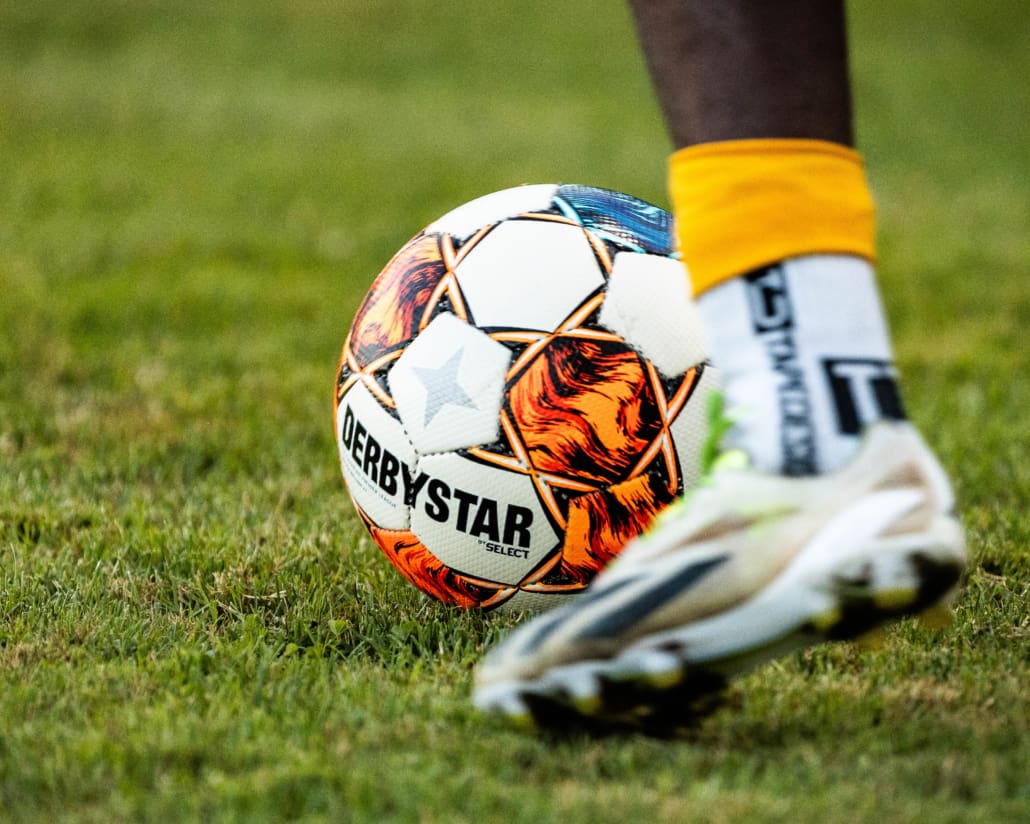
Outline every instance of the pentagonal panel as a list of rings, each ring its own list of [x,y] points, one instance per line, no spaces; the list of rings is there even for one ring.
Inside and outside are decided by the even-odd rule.
[[[388,373],[388,383],[406,432],[419,453],[426,454],[490,443],[498,439],[499,415],[505,379],[511,356],[507,348],[448,312],[437,316],[404,352]]]
[[[499,327],[553,331],[586,298],[605,282],[584,230],[577,226],[540,220],[514,220],[503,223],[480,240],[456,268],[455,273],[467,305],[477,325],[483,327]]]
[[[667,377],[681,374],[706,359],[706,350],[699,313],[690,295],[686,271],[680,262],[670,258],[636,253],[624,252],[616,255],[599,319],[602,325],[624,338],[632,347],[654,363],[660,372]]]
[[[353,500],[378,526],[389,529],[403,529],[409,525],[409,511],[405,503],[405,491],[413,474],[416,455],[399,422],[383,409],[364,385],[358,381],[341,399],[336,414],[336,435],[342,470]]]
[[[552,198],[557,188],[555,184],[537,184],[516,187],[492,193],[463,204],[432,223],[425,230],[426,234],[448,234],[462,241],[481,228],[519,214],[548,210],[552,205]]]
[[[559,538],[539,502],[532,479],[528,476],[481,464],[456,454],[429,456],[419,461],[419,488],[412,511],[412,531],[431,552],[448,567],[470,576],[504,584],[516,584],[558,546]]]

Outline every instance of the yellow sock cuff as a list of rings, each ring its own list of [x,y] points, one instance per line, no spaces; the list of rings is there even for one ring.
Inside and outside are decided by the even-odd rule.
[[[669,185],[682,256],[689,272],[695,295],[741,274],[792,256],[823,253],[851,254],[875,260],[875,214],[860,154],[849,147],[825,141],[804,139],[751,139],[702,144],[681,149],[671,156],[669,164]]]

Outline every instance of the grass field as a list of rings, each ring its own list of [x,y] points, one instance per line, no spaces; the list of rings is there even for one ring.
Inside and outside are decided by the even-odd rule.
[[[1030,820],[1030,225],[1030,16],[1023,2],[856,2],[852,9],[859,136],[881,209],[882,280],[911,412],[955,477],[974,562],[953,626],[940,632],[905,622],[876,650],[841,644],[766,666],[734,687],[730,703],[686,741],[535,739],[475,717],[468,702],[472,664],[509,624],[430,605],[392,571],[357,523],[342,487],[332,438],[330,397],[339,347],[364,288],[394,250],[427,221],[472,196],[519,183],[557,180],[611,186],[663,204],[666,140],[625,11],[619,3],[189,2],[178,0],[0,3],[0,821],[283,820],[462,822],[784,821],[1001,822]]]

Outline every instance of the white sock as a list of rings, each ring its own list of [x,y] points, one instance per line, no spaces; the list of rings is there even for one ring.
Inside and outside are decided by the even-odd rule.
[[[856,451],[863,428],[880,419],[904,419],[886,325],[872,266],[861,258],[839,255],[817,255],[793,258],[720,284],[698,296],[713,364],[721,378],[728,411],[735,424],[722,445],[745,450],[757,468],[792,476],[829,472],[847,462]]]

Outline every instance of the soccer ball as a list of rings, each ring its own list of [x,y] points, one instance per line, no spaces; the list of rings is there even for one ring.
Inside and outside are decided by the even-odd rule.
[[[336,382],[334,420],[342,472],[357,512],[387,559],[416,587],[448,604],[519,610],[547,608],[584,589],[600,569],[668,503],[698,480],[701,443],[707,431],[705,395],[714,387],[684,269],[673,253],[670,215],[629,195],[578,185],[532,185],[497,192],[467,203],[437,220],[407,243],[378,276],[357,312],[344,345]]]

